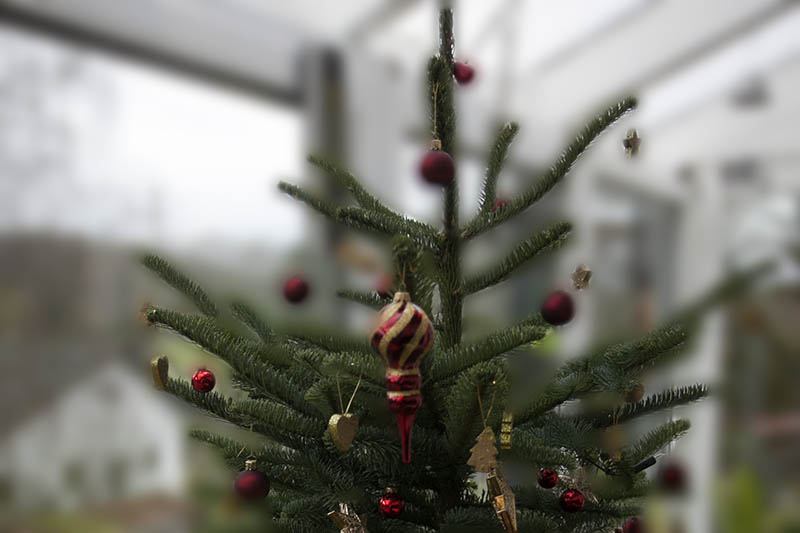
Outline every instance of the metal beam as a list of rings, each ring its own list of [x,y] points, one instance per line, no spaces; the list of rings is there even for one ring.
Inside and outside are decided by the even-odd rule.
[[[302,94],[298,87],[287,87],[269,82],[263,78],[207,61],[200,57],[191,57],[186,54],[172,52],[163,47],[156,47],[144,40],[134,40],[97,27],[81,26],[0,0],[0,24],[86,48],[161,69],[172,73],[176,73],[224,88],[259,98],[294,106],[298,106],[302,99]]]

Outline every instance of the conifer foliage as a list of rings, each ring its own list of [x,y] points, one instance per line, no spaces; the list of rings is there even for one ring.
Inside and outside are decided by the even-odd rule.
[[[263,436],[263,443],[257,447],[199,430],[192,436],[218,449],[234,472],[241,471],[245,457],[251,455],[272,483],[268,499],[275,526],[284,531],[317,532],[337,530],[326,515],[344,503],[365,519],[369,532],[504,531],[487,494],[476,491],[470,457],[478,435],[499,434],[503,411],[513,413],[512,448],[498,452],[492,443],[482,443],[501,465],[511,462],[532,475],[509,478],[516,497],[516,520],[519,531],[581,532],[613,529],[637,514],[647,475],[635,468],[690,428],[687,420],[674,420],[656,428],[611,457],[601,452],[598,436],[610,426],[704,398],[708,391],[705,386],[678,387],[605,412],[583,410],[581,400],[595,393],[617,394],[621,399],[641,373],[684,347],[703,305],[698,306],[644,338],[605,347],[563,365],[544,388],[510,396],[509,355],[518,348],[544,337],[549,328],[536,309],[525,319],[476,341],[462,341],[462,306],[465,299],[508,278],[536,256],[559,247],[569,236],[570,226],[564,223],[534,231],[485,272],[462,272],[461,250],[473,239],[522,214],[563,179],[577,159],[604,130],[636,106],[635,98],[626,98],[597,115],[574,138],[550,167],[499,209],[494,209],[496,184],[506,155],[519,127],[513,123],[501,128],[491,148],[477,214],[463,224],[458,219],[458,179],[443,187],[443,224],[439,228],[393,211],[363,187],[353,174],[324,159],[312,157],[308,160],[351,196],[352,204],[338,207],[296,185],[280,183],[280,189],[345,228],[377,235],[391,243],[397,280],[435,323],[435,344],[421,365],[423,402],[413,434],[413,461],[402,464],[396,427],[386,404],[383,361],[367,343],[366,332],[350,335],[309,325],[299,331],[277,331],[245,302],[233,302],[227,311],[214,303],[204,290],[163,259],[150,255],[142,262],[197,306],[199,313],[184,313],[148,304],[143,315],[149,323],[169,329],[214,354],[231,367],[235,385],[248,394],[236,400],[213,391],[201,394],[186,378],[164,377],[160,387],[211,415]],[[454,109],[453,14],[448,8],[440,11],[440,50],[427,64],[432,126],[447,153],[457,159],[456,115]],[[559,491],[539,488],[535,473],[545,467],[568,477],[578,469],[588,472],[593,496],[579,513],[565,513],[559,506]],[[354,391],[351,410],[360,420],[355,438],[345,452],[331,439],[327,424],[332,415],[340,413],[339,391]],[[402,515],[389,519],[378,513],[378,502],[387,487],[395,488],[406,503]],[[383,294],[342,290],[340,297],[377,309],[392,301]],[[490,414],[482,412],[479,397],[490,398],[499,406]],[[706,304],[743,282],[738,278],[708,297]],[[492,458],[472,457],[483,469]]]

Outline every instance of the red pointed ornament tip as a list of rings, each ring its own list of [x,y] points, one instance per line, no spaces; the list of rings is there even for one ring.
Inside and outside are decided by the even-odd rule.
[[[461,85],[466,85],[472,82],[474,78],[475,74],[475,69],[467,63],[459,61],[454,62],[454,76],[457,82]]]

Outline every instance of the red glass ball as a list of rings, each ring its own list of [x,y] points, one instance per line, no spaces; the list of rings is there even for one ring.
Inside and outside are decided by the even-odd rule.
[[[541,469],[538,474],[537,477],[538,484],[543,488],[549,489],[555,487],[558,483],[559,479],[558,475],[555,471],[546,469]]]
[[[676,463],[667,463],[659,470],[658,477],[658,481],[660,486],[664,491],[672,493],[679,493],[685,490],[687,483],[687,475],[685,469],[680,465]]]
[[[623,526],[623,533],[644,533],[644,528],[643,524],[639,519],[634,517],[626,521]]]
[[[454,76],[457,82],[462,85],[466,85],[470,83],[473,79],[475,74],[475,69],[471,66],[463,62],[457,61],[454,65]]]
[[[445,186],[450,184],[453,180],[455,176],[455,165],[451,156],[446,152],[442,150],[431,150],[425,155],[420,164],[420,173],[427,182]]]
[[[500,198],[496,199],[493,205],[492,211],[495,212],[509,204],[508,200],[504,198]]]
[[[381,498],[379,502],[379,511],[381,515],[387,518],[395,518],[401,515],[405,506],[405,502],[395,491],[387,491]]]
[[[575,306],[572,296],[568,293],[562,290],[558,290],[548,295],[542,304],[541,309],[542,316],[547,323],[556,326],[563,325],[571,321],[575,313]]]
[[[266,474],[257,470],[246,470],[239,473],[234,481],[234,489],[237,495],[243,499],[251,501],[262,499],[266,497],[270,489],[270,481]]]
[[[283,291],[286,299],[292,303],[298,303],[303,301],[309,295],[309,285],[307,281],[300,276],[293,276],[284,282]]]
[[[214,374],[210,370],[204,369],[199,369],[192,375],[192,385],[195,390],[202,393],[208,393],[214,389],[216,381]]]
[[[560,507],[566,512],[576,512],[583,509],[585,502],[585,497],[578,489],[567,489],[560,495],[559,502]]]

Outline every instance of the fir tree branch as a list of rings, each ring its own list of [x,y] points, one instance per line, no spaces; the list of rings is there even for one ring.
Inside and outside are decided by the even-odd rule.
[[[571,230],[571,224],[562,222],[536,233],[518,245],[504,258],[497,264],[483,272],[468,279],[464,283],[464,294],[471,294],[492,286],[505,279],[516,269],[544,251],[551,251],[561,246],[565,241]]]
[[[244,421],[245,425],[254,423],[254,430],[261,432],[258,426],[268,428],[303,437],[318,438],[324,432],[326,424],[320,420],[306,416],[285,405],[269,400],[240,400],[232,403],[230,408],[236,415],[237,419]]]
[[[224,360],[239,372],[247,375],[247,366],[252,363],[252,360],[269,363],[277,367],[286,367],[292,364],[291,358],[282,350],[275,345],[267,345],[237,335],[221,328],[212,320],[201,316],[187,314],[150,305],[145,312],[145,316],[148,322],[165,327],[181,335]]]
[[[265,343],[271,343],[275,337],[274,332],[268,325],[250,306],[243,302],[233,302],[231,306],[232,315],[236,318],[250,329]]]
[[[430,385],[451,378],[475,365],[503,355],[524,344],[542,339],[547,334],[547,329],[537,322],[524,322],[494,333],[475,343],[457,346],[438,355],[431,365],[427,373]]]
[[[234,471],[240,471],[246,458],[251,455],[255,457],[258,465],[297,466],[305,466],[304,454],[290,448],[275,443],[267,442],[255,447],[246,445],[238,441],[200,429],[192,429],[189,437],[215,447],[220,451],[229,468]]]
[[[369,211],[374,211],[388,216],[402,219],[402,216],[394,212],[386,206],[381,203],[378,199],[366,191],[359,181],[352,173],[324,158],[315,155],[311,155],[307,157],[309,162],[332,177],[344,188],[351,193],[360,206]]]
[[[336,207],[325,200],[318,198],[296,185],[281,181],[278,186],[280,190],[293,198],[303,202],[320,213],[333,220],[337,220],[336,211]]]
[[[479,216],[467,225],[462,232],[462,236],[466,239],[471,239],[482,233],[491,229],[524,211],[543,196],[563,179],[577,159],[602,132],[637,105],[636,98],[629,97],[611,107],[588,123],[585,127],[567,147],[547,173],[528,189],[516,197],[504,208],[495,212],[488,212]]]
[[[399,234],[407,235],[420,245],[429,250],[434,251],[439,249],[439,238],[435,230],[426,224],[404,217],[393,217],[355,207],[344,207],[336,210],[336,219],[347,226],[357,230],[366,231],[390,237]]]
[[[187,296],[196,306],[202,313],[210,317],[215,317],[217,314],[217,307],[202,288],[195,282],[179,271],[172,265],[168,262],[160,257],[153,254],[147,254],[142,259],[142,264],[157,275],[170,286]]]
[[[683,419],[680,419],[668,422],[649,432],[634,445],[623,450],[621,463],[628,465],[631,468],[636,464],[649,457],[656,454],[660,450],[687,432],[690,427],[690,421]]]
[[[515,428],[513,431],[513,448],[509,453],[515,457],[518,458],[535,467],[546,467],[551,468],[555,466],[563,466],[573,471],[577,466],[577,462],[574,456],[569,453],[562,451],[561,447],[550,446],[538,441],[528,432]]]
[[[388,298],[383,298],[375,292],[365,292],[346,289],[337,290],[337,296],[366,306],[376,310],[380,309],[392,301]]]
[[[223,396],[215,392],[205,393],[201,393],[195,390],[188,381],[172,378],[168,378],[165,384],[164,390],[169,393],[191,404],[208,413],[232,423],[237,424],[235,416],[231,410],[232,399]]]
[[[481,194],[479,214],[488,213],[492,211],[496,198],[496,185],[499,175],[504,163],[508,150],[519,130],[519,125],[515,122],[509,122],[502,126],[498,131],[491,151],[489,155],[485,177]]]
[[[368,343],[366,337],[360,336],[355,336],[328,329],[321,326],[305,323],[303,324],[290,325],[285,327],[286,334],[289,339],[304,346],[315,346],[327,352],[357,352],[373,356],[374,352]]]
[[[635,403],[627,403],[615,411],[585,415],[579,417],[588,421],[598,428],[606,427],[660,411],[691,403],[703,399],[709,395],[709,388],[701,383],[689,386],[681,387],[666,390]]]

